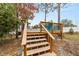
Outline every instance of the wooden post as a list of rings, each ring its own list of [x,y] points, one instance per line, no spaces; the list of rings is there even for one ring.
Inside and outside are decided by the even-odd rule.
[[[42,28],[41,23],[40,21],[40,32],[42,32]]]
[[[54,27],[54,23],[52,23],[52,28]],[[54,33],[54,29],[52,29],[52,34]]]
[[[50,46],[50,51],[52,54],[52,40],[53,39],[49,38]]]
[[[63,43],[63,25],[61,25],[61,40]]]
[[[47,40],[50,44],[50,39],[48,33],[47,36]]]
[[[27,56],[27,49],[25,44],[24,47],[24,56]]]

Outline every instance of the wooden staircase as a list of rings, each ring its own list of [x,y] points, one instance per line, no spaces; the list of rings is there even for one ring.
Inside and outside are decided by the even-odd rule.
[[[40,32],[38,33],[28,33],[27,36],[27,46],[26,44],[27,50],[27,56],[55,56],[56,54],[54,52],[50,53],[50,46],[49,42],[48,42],[46,37],[46,33],[42,33]]]
[[[53,50],[55,47],[54,48],[54,43],[56,39],[52,34],[53,33],[54,35],[54,32],[52,29],[52,32],[49,32],[46,27],[45,27],[43,23],[45,22],[41,22],[40,25],[40,32],[27,32],[27,25],[26,23],[22,32],[22,41],[21,45],[22,45],[24,50],[23,51],[22,55],[27,56],[56,56],[56,55],[53,51]],[[55,33],[56,34],[61,34],[61,42],[62,40],[62,26],[60,26],[60,31],[56,32]],[[58,24],[59,26],[59,23],[55,23]],[[44,28],[44,32],[43,30]],[[61,25],[61,24],[60,23],[60,25]]]

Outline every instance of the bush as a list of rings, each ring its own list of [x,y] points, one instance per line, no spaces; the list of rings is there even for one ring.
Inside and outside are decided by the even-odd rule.
[[[70,34],[74,34],[74,32],[73,28],[70,28],[69,31]]]
[[[11,32],[15,30],[15,29],[19,27],[20,22],[17,18],[16,16],[16,12],[15,5],[13,4],[0,4],[0,40],[2,40],[2,36],[3,37],[8,34],[10,33],[8,32]]]

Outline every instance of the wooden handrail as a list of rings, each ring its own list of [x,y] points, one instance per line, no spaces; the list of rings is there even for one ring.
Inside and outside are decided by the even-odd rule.
[[[51,22],[47,22],[41,21],[41,23],[53,23]]]
[[[61,41],[63,44],[63,38],[62,40],[63,32],[63,24],[62,23],[58,23],[46,22],[42,22],[41,20],[40,25],[40,32],[42,32],[42,28],[46,31],[47,35],[47,39],[49,40],[47,40],[50,44],[50,52],[52,52],[52,50],[56,52],[55,49],[52,48],[55,48],[54,42],[55,44],[55,39],[53,35],[52,34],[62,35],[61,36]],[[52,25],[57,24],[59,27],[60,25],[60,31],[56,32],[55,33],[53,29],[51,33],[50,33],[43,24],[44,23],[52,23]]]
[[[27,24],[25,24],[23,29],[22,32],[22,40],[21,44],[24,48],[23,52],[24,50],[24,56],[28,55],[27,54],[27,49],[26,45],[27,41],[26,42],[27,38]]]
[[[41,25],[50,37],[54,40],[55,40],[54,35],[53,37],[51,33],[50,35],[50,32],[44,27],[45,26],[41,24]]]
[[[22,35],[22,40],[21,45],[26,45],[26,41],[27,35],[27,26],[26,28],[27,24],[25,24],[24,29]]]
[[[42,21],[40,22],[41,24],[48,23],[52,24],[52,26],[56,24],[56,25],[60,27],[60,31],[55,31],[55,33],[53,28],[51,32],[54,34],[57,34],[58,32],[58,34],[62,32],[64,30],[62,28],[63,24],[61,23],[59,23],[47,22]],[[42,31],[42,27],[40,25],[40,31]]]
[[[54,45],[53,44],[55,39],[53,35],[52,37],[52,34],[45,28],[43,24],[39,24],[41,25],[41,28],[42,26],[47,33],[48,35],[48,40],[50,44],[50,51],[52,54],[53,47]]]
[[[41,23],[50,23],[62,25],[62,23],[58,23],[48,22],[41,21]]]

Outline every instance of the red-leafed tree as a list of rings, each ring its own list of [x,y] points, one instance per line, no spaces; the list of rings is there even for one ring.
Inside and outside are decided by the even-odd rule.
[[[28,18],[32,17],[33,13],[38,9],[33,5],[35,4],[29,3],[22,3],[20,4],[16,4],[17,8],[17,13],[18,11],[20,18],[21,16],[22,21],[24,19],[30,19]]]
[[[38,10],[36,6],[35,7],[33,3],[19,3],[17,4],[16,5],[17,11],[17,15],[20,20],[22,21],[22,29],[23,31],[24,23],[25,22],[27,22],[28,25],[28,19],[33,19],[34,17],[34,13]]]

